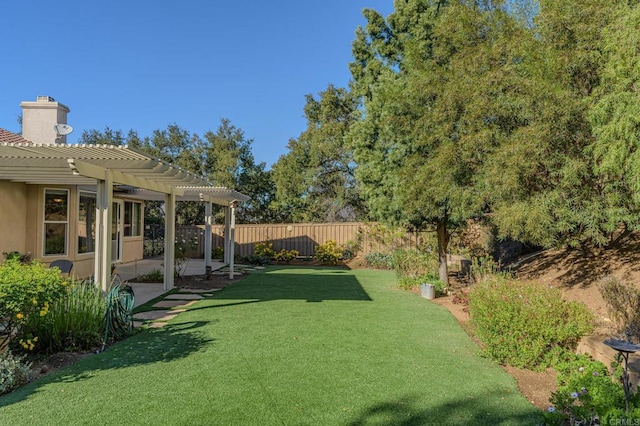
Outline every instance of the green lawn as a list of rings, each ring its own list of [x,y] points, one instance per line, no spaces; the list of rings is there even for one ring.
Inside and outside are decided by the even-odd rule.
[[[195,305],[161,329],[149,329],[63,370],[0,398],[0,425],[321,425],[536,424],[540,413],[518,393],[515,381],[498,366],[480,356],[477,347],[447,310],[411,293],[396,289],[393,272],[320,268],[269,267]]]

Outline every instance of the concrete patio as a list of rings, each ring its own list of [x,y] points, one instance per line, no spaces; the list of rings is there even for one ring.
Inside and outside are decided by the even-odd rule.
[[[163,258],[155,258],[153,259],[143,259],[132,262],[116,264],[116,270],[122,281],[128,281],[156,270],[163,271]],[[138,306],[166,293],[162,283],[130,283],[135,295],[135,302],[134,306]],[[204,259],[190,259],[186,266],[183,275],[187,276],[192,275],[205,275],[205,264]],[[211,266],[214,271],[225,266],[223,262],[211,260]]]

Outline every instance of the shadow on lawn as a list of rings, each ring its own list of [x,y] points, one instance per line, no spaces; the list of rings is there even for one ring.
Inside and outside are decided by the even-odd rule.
[[[214,339],[206,338],[197,329],[211,322],[200,321],[168,324],[161,328],[147,330],[132,336],[107,348],[104,352],[96,355],[91,355],[65,369],[28,384],[10,393],[0,397],[0,407],[6,406],[28,398],[31,394],[36,393],[41,386],[53,383],[69,383],[91,378],[94,372],[115,369],[122,369],[138,365],[172,361],[189,356],[205,347],[211,345]]]
[[[217,306],[226,306],[277,300],[304,300],[308,302],[319,302],[331,300],[372,301],[355,276],[348,269],[324,267],[326,268],[274,267],[263,273],[251,274],[247,279],[226,288],[214,296],[214,300],[243,300],[239,302],[219,305]]]
[[[541,420],[541,413],[532,405],[530,410],[521,410],[517,414],[502,406],[500,402],[504,399],[504,394],[499,392],[489,392],[478,398],[469,397],[445,403],[430,410],[421,409],[416,407],[417,401],[425,397],[407,396],[400,400],[375,404],[358,415],[356,419],[347,424],[351,426],[361,426],[371,424],[382,424],[403,426],[418,425],[439,425],[443,424],[480,425],[510,424],[523,425],[532,425],[539,424]]]

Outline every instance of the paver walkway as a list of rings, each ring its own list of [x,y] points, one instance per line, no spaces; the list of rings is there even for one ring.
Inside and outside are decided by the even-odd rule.
[[[163,300],[157,302],[151,306],[151,310],[136,313],[133,317],[135,327],[146,326],[155,328],[164,326],[170,320],[176,317],[180,312],[184,312],[189,306],[204,298],[213,296],[213,292],[207,290],[206,292],[196,289],[182,289],[177,293],[166,294]]]
[[[213,297],[215,292],[222,290],[221,288],[209,289],[196,289],[180,288],[178,292],[163,295],[163,299],[153,304],[149,310],[137,313],[133,315],[134,325],[136,327],[144,326],[154,328],[162,327],[169,321],[174,318],[181,312],[183,312],[190,306],[205,298]],[[265,269],[262,267],[251,267],[243,265],[237,265],[239,271],[233,274],[238,276],[256,269]],[[216,272],[229,274],[225,268]]]

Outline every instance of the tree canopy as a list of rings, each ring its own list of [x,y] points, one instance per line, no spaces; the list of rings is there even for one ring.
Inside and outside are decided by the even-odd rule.
[[[584,0],[578,8],[575,1],[540,1],[534,14],[530,2],[396,0],[394,12],[384,20],[376,11],[364,10],[368,26],[358,29],[353,45],[354,60],[351,64],[354,91],[360,98],[363,118],[353,125],[350,135],[357,165],[356,174],[373,218],[386,222],[417,228],[434,227],[438,232],[441,280],[446,280],[445,256],[451,228],[465,223],[472,218],[492,221],[498,228],[500,236],[549,247],[562,244],[577,244],[586,240],[602,245],[619,223],[631,219],[623,213],[620,181],[602,179],[611,155],[632,159],[635,149],[612,150],[615,144],[603,137],[613,134],[611,116],[620,117],[606,103],[612,95],[600,93],[602,61],[602,29],[614,21],[631,31],[633,27],[612,18],[612,4],[601,0]],[[620,56],[634,57],[634,51],[619,52],[625,44],[611,42]],[[592,114],[594,95],[601,101],[600,113]],[[604,33],[619,40],[623,36],[614,29]],[[616,101],[616,105],[634,115],[629,105]],[[606,125],[591,129],[603,117]],[[610,63],[619,65],[612,50]],[[629,148],[635,142],[620,142]]]
[[[346,137],[350,128],[356,120],[357,99],[347,90],[329,85],[325,91],[321,92],[319,100],[308,94],[304,110],[307,121],[307,128],[298,138],[289,140],[287,153],[281,156],[273,168],[273,176],[276,187],[275,208],[279,211],[286,212],[285,220],[296,222],[327,222],[357,220],[365,218],[365,209],[354,175],[355,164],[352,157],[352,152],[348,147]]]
[[[202,138],[175,124],[171,124],[165,129],[154,130],[150,136],[142,138],[132,129],[125,137],[120,130],[115,131],[107,127],[104,131],[92,130],[83,132],[79,142],[121,145],[127,144],[134,148],[141,149],[156,157],[211,180],[215,185],[237,190],[250,197],[250,202],[242,203],[237,212],[237,220],[241,223],[271,222],[277,215],[269,208],[275,193],[273,182],[264,162],[256,164],[251,151],[252,140],[246,139],[242,130],[233,126],[228,119],[222,119],[216,132],[207,131]],[[194,202],[180,202],[176,208],[176,220],[179,225],[201,223],[204,217],[204,207],[202,203]],[[159,219],[163,216],[161,203],[149,202],[147,206],[146,216]],[[218,222],[223,221],[222,212],[217,212]]]

